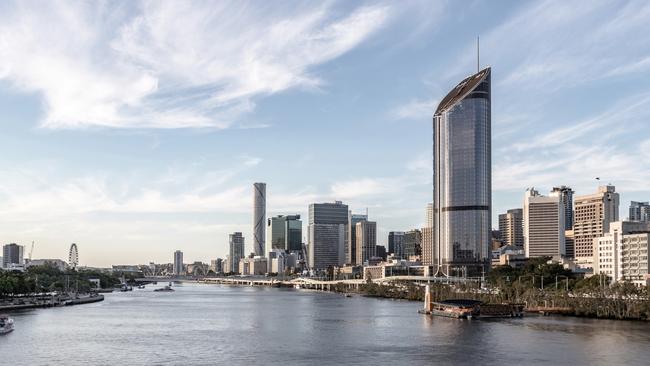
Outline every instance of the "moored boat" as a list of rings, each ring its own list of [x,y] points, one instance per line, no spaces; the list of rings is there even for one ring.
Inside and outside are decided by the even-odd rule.
[[[14,322],[12,318],[11,318],[7,315],[0,315],[0,334],[5,334],[10,332],[14,330]]]

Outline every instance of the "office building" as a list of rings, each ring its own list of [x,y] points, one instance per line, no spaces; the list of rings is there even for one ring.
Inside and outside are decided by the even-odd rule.
[[[565,209],[561,198],[557,193],[547,197],[541,195],[533,188],[526,191],[524,202],[524,247],[526,257],[539,257],[543,256],[558,257],[562,257],[566,255],[565,242],[565,226],[564,222],[565,214]]]
[[[445,275],[456,275],[460,273],[470,276],[481,275],[489,266],[490,261],[491,199],[491,68],[486,68],[463,80],[442,99],[433,117],[433,197],[433,214],[434,242],[436,257],[434,261],[438,266],[437,273]]]
[[[2,267],[6,269],[10,269],[16,267],[22,267],[24,264],[24,246],[19,245],[15,243],[3,245]]]
[[[268,219],[267,224],[267,246],[271,246],[267,249],[267,253],[276,249],[287,251],[300,251],[302,248],[302,222],[300,219],[300,215],[279,215]]]
[[[602,236],[609,231],[609,223],[619,221],[619,194],[615,192],[615,187],[610,185],[598,187],[598,191],[594,194],[580,196],[576,196],[574,202],[575,209],[574,218],[574,238],[575,256],[576,264],[582,268],[592,268],[594,257],[594,240]]]
[[[434,220],[433,211],[434,211],[433,206],[433,202],[431,202],[427,204],[425,218],[425,223],[424,227],[426,228],[433,227],[433,218]]]
[[[184,275],[183,256],[183,252],[179,250],[174,251],[173,264],[173,274],[178,276],[179,275]]]
[[[499,238],[505,245],[516,246],[523,248],[524,244],[523,225],[523,209],[509,209],[505,214],[500,214],[498,218],[499,222]]]
[[[211,260],[210,267],[209,269],[218,274],[219,273],[223,273],[223,260],[220,258],[216,258],[218,259]]]
[[[376,248],[376,257],[382,259],[380,260],[385,261],[387,260],[388,254],[385,246],[381,245],[377,245]]]
[[[239,273],[239,264],[241,259],[245,257],[245,239],[241,232],[235,232],[229,235],[229,267],[230,271],[235,273]]]
[[[434,252],[435,250],[433,240],[433,235],[434,231],[432,227],[425,227],[421,229],[421,236],[422,240],[421,244],[422,250],[422,265],[435,265],[434,259],[436,256]]]
[[[253,250],[256,256],[265,256],[265,234],[266,212],[266,183],[254,183],[253,189],[254,197],[253,227]]]
[[[403,243],[404,247],[404,258],[408,260],[414,260],[416,256],[419,258],[422,254],[422,249],[421,245],[422,241],[422,235],[421,231],[417,229],[412,229],[414,230],[407,231],[404,235]]]
[[[345,262],[346,256],[345,250],[346,238],[346,232],[348,224],[348,206],[339,201],[332,203],[318,203],[310,204],[309,209],[308,244],[308,261],[310,269],[319,270],[323,270],[332,267],[342,266]]]
[[[615,281],[628,281],[638,285],[646,285],[646,279],[650,271],[648,255],[650,236],[650,222],[619,221],[610,223],[608,232],[595,240],[593,273],[605,275]]]
[[[359,264],[363,264],[357,262],[357,250],[356,227],[357,223],[369,220],[368,219],[368,216],[361,214],[353,214],[349,211],[347,231],[346,252],[346,259],[345,263],[352,265]]]
[[[629,221],[646,222],[650,222],[650,204],[647,202],[643,202],[631,201],[629,209]]]
[[[569,230],[565,230],[565,256],[572,259],[575,258],[575,242],[574,233],[573,229]]]
[[[404,232],[398,231],[391,231],[388,235],[388,252],[397,257],[402,258],[404,253],[403,246]]]
[[[563,185],[558,187],[553,187],[551,194],[553,196],[558,195],[561,201],[565,208],[565,217],[564,221],[565,225],[565,230],[572,230],[573,226],[574,219],[573,198],[574,191],[569,187]]]
[[[242,275],[264,275],[267,271],[268,265],[267,258],[259,256],[254,256],[252,257],[241,258],[239,262],[239,269],[238,273]]]
[[[356,259],[355,263],[358,265],[362,265],[371,259],[377,256],[376,249],[376,222],[363,220],[356,223],[355,227],[356,247]]]
[[[226,255],[225,258],[222,263],[222,267],[223,273],[229,273],[233,272],[231,267],[232,263],[231,258],[230,260],[230,255]]]

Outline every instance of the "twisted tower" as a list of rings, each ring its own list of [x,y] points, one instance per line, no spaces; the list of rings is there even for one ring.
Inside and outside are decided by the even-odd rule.
[[[253,231],[253,251],[256,256],[265,256],[265,233],[266,211],[266,183],[254,183],[254,187],[253,191],[254,195]]]

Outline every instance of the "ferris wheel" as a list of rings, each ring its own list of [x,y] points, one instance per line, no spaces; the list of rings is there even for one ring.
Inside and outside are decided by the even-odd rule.
[[[68,262],[69,266],[71,269],[75,269],[77,266],[79,262],[78,255],[78,249],[76,244],[72,243],[70,247],[69,254]]]

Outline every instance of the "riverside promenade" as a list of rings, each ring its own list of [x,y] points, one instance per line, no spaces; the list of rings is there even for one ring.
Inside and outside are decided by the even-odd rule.
[[[85,304],[99,302],[104,300],[104,295],[95,295],[93,296],[83,296],[74,298],[67,296],[50,296],[28,297],[24,297],[12,299],[12,301],[8,303],[0,303],[0,312],[22,310],[28,309],[45,308],[64,306],[69,306]]]

